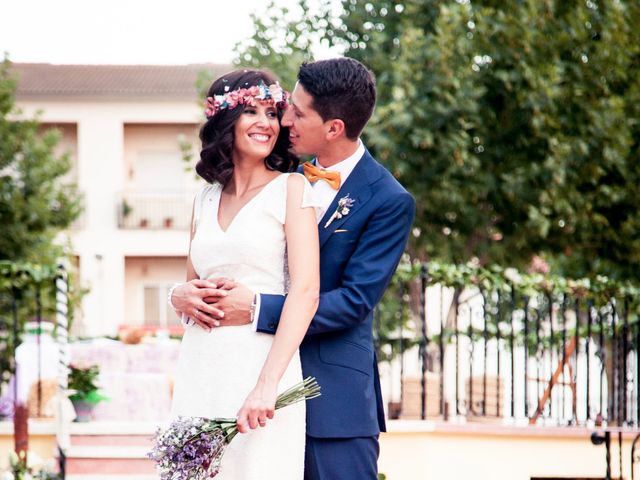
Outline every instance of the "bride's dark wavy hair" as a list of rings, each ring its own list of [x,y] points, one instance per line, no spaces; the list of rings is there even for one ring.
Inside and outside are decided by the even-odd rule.
[[[235,137],[234,132],[235,123],[245,109],[242,105],[235,108],[220,110],[206,121],[200,130],[200,138],[202,145],[199,161],[196,166],[197,173],[209,183],[218,182],[224,186],[232,177],[234,165],[232,159],[232,154]],[[222,95],[230,91],[258,85],[263,82],[268,86],[276,82],[275,77],[269,72],[258,70],[236,70],[224,75],[213,82],[206,96]],[[283,172],[291,172],[297,169],[300,159],[290,151],[289,129],[281,127],[279,135],[275,143],[273,151],[264,159],[265,165],[268,169]],[[281,120],[284,110],[277,107],[278,120]]]

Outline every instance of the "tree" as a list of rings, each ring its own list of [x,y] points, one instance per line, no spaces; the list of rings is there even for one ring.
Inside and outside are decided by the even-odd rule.
[[[345,45],[345,53],[371,66],[377,75],[380,96],[377,111],[367,130],[367,144],[418,199],[416,226],[420,233],[411,241],[413,257],[463,262],[475,257],[484,262],[524,267],[535,253],[543,253],[560,271],[576,277],[596,273],[636,279],[640,277],[640,212],[638,206],[640,175],[640,63],[639,4],[631,1],[596,1],[526,0],[519,2],[428,0],[370,2],[343,1],[343,27],[334,29],[331,34]]]
[[[331,45],[366,64],[376,74],[378,94],[377,108],[363,135],[367,147],[416,197],[418,210],[409,249],[411,258],[459,263],[470,261],[525,268],[538,253],[554,266],[554,272],[576,278],[604,274],[623,279],[640,280],[640,88],[640,4],[633,0],[525,0],[504,3],[493,0],[381,0],[366,2],[343,0],[341,12],[335,18],[323,0],[321,14],[285,21],[274,17],[267,23],[254,16],[256,29],[251,39],[237,47],[238,63],[271,68],[291,85],[300,61],[312,58],[306,33],[312,31]],[[401,296],[396,285],[403,277],[398,275],[378,311],[382,343],[397,335]]]
[[[52,318],[55,313],[55,294],[53,281],[57,259],[65,255],[64,246],[56,242],[57,235],[71,224],[80,213],[80,200],[75,186],[62,182],[63,176],[69,171],[70,165],[67,156],[57,156],[54,151],[59,136],[54,130],[42,134],[37,119],[25,119],[15,105],[16,80],[12,78],[10,62],[6,59],[0,65],[0,223],[2,230],[0,237],[0,348],[0,385],[7,381],[14,368],[13,351],[20,343],[24,322],[40,314],[45,318]],[[69,318],[73,318],[73,307],[78,304],[83,293],[72,280],[70,286]],[[13,324],[17,319],[17,336],[12,335]]]
[[[6,58],[0,66],[0,223],[4,231],[0,238],[0,260],[52,264],[63,252],[62,247],[55,243],[55,237],[76,219],[80,211],[80,202],[76,187],[62,181],[63,176],[69,171],[70,165],[68,156],[58,156],[53,152],[60,136],[54,130],[41,134],[37,119],[24,119],[15,105],[16,80],[11,77],[10,63]]]
[[[313,60],[313,49],[321,44],[328,45],[330,41],[326,36],[333,19],[331,8],[332,0],[321,0],[314,2],[307,0],[299,0],[296,6],[292,9],[276,7],[276,2],[272,0],[266,8],[267,15],[261,12],[250,14],[254,29],[253,36],[235,46],[236,58],[233,63],[239,67],[244,67],[268,69],[275,73],[285,88],[291,90],[295,84],[299,66],[305,61]]]

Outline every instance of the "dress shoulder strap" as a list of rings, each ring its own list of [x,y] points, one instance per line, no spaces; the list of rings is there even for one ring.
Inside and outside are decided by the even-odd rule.
[[[280,181],[280,188],[276,189],[278,197],[271,205],[271,211],[279,222],[283,224],[286,222],[286,213],[288,193],[288,180],[290,176],[296,176],[301,177],[304,182],[304,187],[303,194],[300,205],[301,208],[315,208],[317,217],[319,211],[320,203],[317,197],[314,193],[313,188],[306,178],[302,175],[298,173],[286,173],[281,176]]]
[[[196,233],[195,232],[203,213],[205,201],[208,197],[215,195],[220,188],[220,184],[216,183],[213,184],[207,184],[202,187],[196,194],[194,199],[193,210],[193,217],[192,232]]]

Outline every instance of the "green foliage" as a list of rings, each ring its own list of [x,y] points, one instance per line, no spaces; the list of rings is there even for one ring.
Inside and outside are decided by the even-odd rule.
[[[16,80],[12,77],[10,62],[6,59],[0,65],[0,223],[2,230],[0,237],[0,343],[3,347],[0,356],[0,383],[5,382],[13,367],[11,355],[14,348],[11,331],[15,315],[18,321],[18,335],[20,336],[24,322],[37,315],[36,307],[38,297],[42,303],[41,313],[43,318],[52,318],[55,312],[54,280],[57,262],[66,256],[64,246],[55,238],[77,218],[80,212],[80,200],[76,186],[64,183],[63,176],[69,172],[70,164],[67,156],[56,156],[55,150],[59,137],[56,131],[41,132],[37,119],[26,119],[15,105]],[[74,287],[73,272],[68,272],[71,276],[70,289],[69,318],[73,318],[73,308],[79,301],[83,292]]]
[[[275,1],[271,0],[265,10],[267,14],[257,13],[250,14],[255,33],[249,38],[235,46],[236,58],[234,64],[239,67],[257,68],[270,70],[279,78],[281,83],[286,89],[291,90],[295,84],[299,66],[305,61],[313,60],[313,47],[322,44],[326,46],[330,43],[325,37],[328,29],[332,22],[331,7],[331,0],[321,0],[312,2],[308,0],[299,0],[296,6],[292,9],[277,7]]]
[[[346,45],[346,54],[362,60],[377,73],[380,97],[377,112],[367,131],[367,143],[417,198],[419,235],[411,241],[414,255],[424,259],[436,258],[457,263],[477,258],[482,262],[524,267],[535,253],[542,253],[562,272],[576,277],[596,272],[623,278],[640,277],[640,211],[638,205],[640,178],[640,30],[640,4],[632,1],[607,1],[579,2],[526,0],[521,2],[412,1],[344,2],[343,28],[332,33]]]
[[[68,156],[57,157],[54,151],[60,136],[54,131],[40,132],[37,120],[25,119],[15,105],[16,82],[11,76],[10,63],[6,59],[0,66],[0,223],[4,229],[0,239],[0,260],[7,260],[48,264],[54,263],[63,253],[63,248],[54,242],[56,235],[70,226],[80,213],[80,203],[76,186],[62,183],[62,178],[70,169]]]
[[[37,297],[41,302],[41,309],[40,313],[43,319],[52,319],[55,315],[55,280],[59,274],[58,269],[50,266],[27,264],[18,264],[13,262],[0,260],[0,385],[8,382],[15,369],[14,351],[21,342],[25,322],[31,319],[37,315]],[[17,320],[17,339],[13,335],[13,319]],[[71,288],[70,296],[79,300],[80,294]],[[70,319],[74,311],[71,301],[69,312]]]
[[[603,338],[610,339],[614,333],[614,324],[611,320],[612,308],[618,308],[618,315],[625,318],[625,322],[618,320],[615,332],[619,337],[627,329],[635,328],[640,322],[640,286],[628,281],[620,281],[604,276],[596,276],[592,278],[570,279],[556,275],[520,272],[513,268],[504,268],[498,265],[484,266],[469,263],[456,265],[433,261],[426,265],[418,263],[411,264],[406,261],[399,266],[393,284],[404,284],[404,291],[408,291],[412,283],[416,286],[423,275],[426,286],[442,286],[452,288],[457,292],[476,291],[483,295],[485,304],[485,318],[488,338],[495,338],[500,330],[503,339],[512,331],[513,312],[518,312],[521,318],[527,310],[532,325],[535,318],[545,319],[552,303],[559,308],[570,310],[577,307],[583,317],[587,314],[587,305],[590,305],[606,319],[603,325]],[[560,344],[560,334],[540,336],[531,326],[527,342],[531,350]],[[441,334],[429,335],[429,341],[438,343],[442,334],[444,344],[451,342],[456,334],[455,329],[448,327]],[[467,331],[461,333],[478,342],[486,333],[471,325]],[[583,338],[589,335],[586,317],[581,319],[577,334]],[[400,300],[395,290],[389,289],[384,302],[390,305]],[[521,326],[515,334],[516,345],[522,345],[524,338]],[[576,335],[576,324],[566,327],[565,333],[568,338]],[[593,321],[590,329],[591,335],[600,335],[600,325]],[[407,333],[417,338],[419,321],[414,323],[413,331]]]
[[[96,384],[99,373],[99,367],[95,365],[87,367],[78,367],[71,365],[69,369],[68,388],[75,392],[68,397],[72,400],[77,400],[89,403],[96,404],[109,398],[99,393],[99,388]]]
[[[503,289],[509,284],[495,268],[472,273],[452,265],[474,261],[482,265],[502,265],[524,269],[536,254],[544,256],[558,274],[575,278],[605,275],[621,282],[590,280],[589,288],[556,277],[540,279],[524,276],[521,294],[549,283],[553,289],[585,289],[592,294],[621,286],[624,280],[640,280],[640,61],[640,4],[634,0],[547,1],[379,0],[373,3],[344,0],[339,18],[333,18],[325,1],[317,13],[307,11],[304,19],[281,15],[272,2],[267,10],[276,13],[269,18],[254,17],[256,29],[252,38],[237,47],[238,65],[270,68],[291,86],[300,62],[311,58],[309,33],[368,65],[377,77],[378,108],[363,135],[367,146],[417,198],[417,216],[409,250],[412,259],[442,261],[442,273],[430,262],[431,279],[441,275],[460,289],[474,275]],[[377,312],[381,344],[388,343],[395,353],[400,326],[409,328],[417,317],[415,288],[401,287],[397,275]],[[411,312],[407,311],[407,294],[411,300]],[[300,0],[301,9],[308,10],[306,1]]]
[[[29,453],[28,458],[24,450],[19,453],[11,452],[9,455],[10,477],[5,473],[0,477],[4,479],[9,478],[12,480],[60,480],[61,476],[56,473],[48,471],[43,468],[33,468],[28,465],[34,461],[32,457],[36,455],[35,453]]]

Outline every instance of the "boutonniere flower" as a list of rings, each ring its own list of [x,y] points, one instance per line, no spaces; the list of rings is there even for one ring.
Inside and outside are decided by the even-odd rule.
[[[349,215],[350,209],[354,204],[354,200],[347,195],[339,199],[337,208],[327,222],[325,223],[324,228],[326,228],[336,219],[340,219],[344,216]]]

